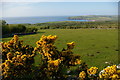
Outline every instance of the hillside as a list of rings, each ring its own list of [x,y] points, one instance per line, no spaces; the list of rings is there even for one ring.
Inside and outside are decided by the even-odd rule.
[[[117,20],[117,16],[115,15],[108,15],[110,16],[106,15],[89,15],[85,16],[76,16],[68,17],[68,19],[73,20],[89,20],[102,21],[106,21]]]

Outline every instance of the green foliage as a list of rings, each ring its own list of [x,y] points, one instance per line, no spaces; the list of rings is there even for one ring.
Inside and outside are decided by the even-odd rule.
[[[2,34],[4,35],[8,34],[11,35],[9,34],[20,33],[26,33],[37,32],[38,29],[34,27],[30,28],[29,28],[24,25],[31,25],[29,24],[6,24],[8,23],[4,20],[0,20],[2,21],[0,22],[2,27]]]
[[[4,35],[5,34],[9,34],[10,32],[9,26],[7,25],[2,25],[2,34]]]
[[[19,24],[17,25],[9,25],[10,33],[21,33],[26,31],[26,27],[23,25]]]
[[[25,32],[26,31],[26,27],[23,25],[19,24],[17,27],[18,27],[19,32]]]
[[[10,32],[7,22],[4,20],[0,20],[0,26],[2,30],[2,34],[8,34]]]
[[[34,28],[27,28],[25,32],[27,33],[32,32],[37,32],[38,29],[33,27]]]

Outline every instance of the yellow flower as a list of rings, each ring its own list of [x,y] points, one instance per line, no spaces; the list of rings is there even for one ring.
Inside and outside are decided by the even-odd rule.
[[[11,48],[11,44],[9,43],[8,42],[6,46],[8,46],[6,47],[10,49]]]
[[[37,47],[36,48],[35,46],[34,51],[37,51]]]
[[[117,74],[120,74],[120,70],[117,70]]]
[[[8,53],[7,54],[7,58],[8,60],[12,58],[13,54],[10,52]]]
[[[56,35],[52,36],[53,35],[50,35],[46,37],[48,38],[46,39],[50,40],[54,40],[58,37]]]
[[[18,36],[16,35],[15,34],[13,38],[15,43],[16,42],[18,41]]]
[[[5,60],[5,65],[7,66],[11,66],[9,65],[13,62],[10,60]]]
[[[62,62],[60,61],[62,60],[58,59],[54,61],[54,65],[57,66]]]
[[[4,44],[3,42],[3,47],[6,48],[7,46],[7,42],[5,42]]]
[[[110,74],[114,74],[115,73],[117,68],[116,65],[114,65],[109,67],[108,67],[104,69],[106,73]]]
[[[78,59],[76,59],[75,64],[75,65],[80,64],[81,64],[82,61]]]
[[[16,57],[14,57],[13,56],[12,61],[15,61],[16,59]]]
[[[22,60],[26,60],[27,56],[26,54],[22,55],[21,58]]]
[[[104,71],[100,73],[102,74],[99,74],[100,77],[105,78],[109,78],[117,76],[113,74],[116,74],[117,73],[117,69],[116,65],[111,65],[113,66],[106,67],[106,68],[102,70]],[[115,76],[110,76],[113,75],[114,75]]]
[[[70,42],[72,43],[67,43],[68,50],[69,49],[73,49],[75,45],[74,42]]]
[[[80,71],[79,77],[83,79],[84,78],[86,77],[86,74],[83,70],[81,73]]]
[[[36,54],[32,54],[31,57],[34,57],[35,55]]]
[[[13,44],[14,42],[13,38],[12,40],[9,41],[10,44]]]
[[[19,54],[21,53],[17,51],[16,53],[15,51],[15,54]]]
[[[97,73],[98,69],[97,67],[91,67],[91,68],[87,70],[88,74],[92,74],[92,75]]]
[[[49,64],[54,66],[58,66],[61,62],[61,60],[59,59],[55,60],[52,60],[48,61]]]
[[[114,74],[110,77],[113,79],[118,79],[120,77],[116,74]]]
[[[67,45],[73,45],[74,46],[75,45],[74,42],[69,42],[71,43],[67,43]]]
[[[17,55],[17,58],[21,58],[21,55]]]

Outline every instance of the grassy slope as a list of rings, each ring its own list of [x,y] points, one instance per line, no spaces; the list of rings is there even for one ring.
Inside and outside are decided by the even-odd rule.
[[[84,61],[90,66],[96,66],[100,68],[100,69],[104,67],[105,66],[106,66],[105,62],[108,61],[108,62],[110,61],[114,63],[115,64],[116,64],[118,60],[118,56],[117,56],[118,51],[115,51],[119,48],[117,47],[118,41],[117,34],[117,30],[113,29],[106,30],[104,29],[70,29],[72,30],[66,29],[61,30],[63,29],[56,30],[58,29],[50,30],[51,29],[47,30],[41,30],[38,34],[30,35],[20,36],[20,39],[25,41],[23,42],[26,44],[27,44],[31,45],[35,47],[36,46],[35,42],[38,41],[41,36],[41,35],[45,34],[43,35],[57,35],[58,37],[58,38],[55,44],[58,48],[60,51],[61,49],[66,47],[66,43],[69,42],[70,42],[74,41],[76,45],[73,51],[76,54],[80,54],[83,61]],[[40,63],[38,62],[40,61],[38,55],[36,58],[36,64]],[[3,38],[3,41],[7,41],[11,39],[12,38]],[[94,56],[89,56],[89,55],[93,55]]]

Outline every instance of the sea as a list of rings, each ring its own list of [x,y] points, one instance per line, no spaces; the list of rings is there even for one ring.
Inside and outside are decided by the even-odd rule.
[[[9,24],[30,24],[43,23],[50,22],[63,21],[79,21],[84,22],[89,21],[91,20],[70,20],[67,18],[71,16],[38,16],[36,17],[2,17],[0,20],[4,20]]]

